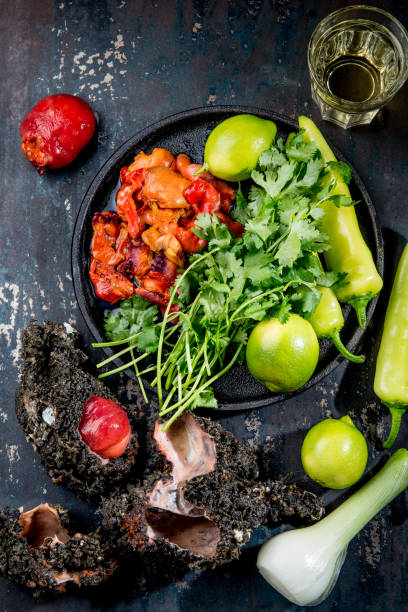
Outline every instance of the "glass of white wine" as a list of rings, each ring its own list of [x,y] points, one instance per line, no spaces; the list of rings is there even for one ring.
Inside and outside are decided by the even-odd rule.
[[[319,107],[323,118],[345,128],[370,123],[378,112],[396,93],[404,83],[408,75],[408,33],[402,24],[390,14],[379,8],[361,5],[345,7],[334,12],[321,21],[315,29],[310,40],[308,50],[308,63],[311,82],[312,97]]]

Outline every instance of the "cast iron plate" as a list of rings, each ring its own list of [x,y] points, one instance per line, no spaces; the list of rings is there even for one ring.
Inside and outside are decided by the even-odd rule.
[[[175,154],[187,153],[195,163],[202,161],[206,139],[213,128],[220,122],[230,116],[241,113],[250,113],[276,122],[278,130],[277,136],[285,137],[298,126],[295,121],[268,110],[244,106],[217,106],[193,109],[170,116],[146,128],[125,142],[108,160],[102,167],[92,182],[82,202],[75,225],[72,246],[72,267],[74,288],[79,307],[89,329],[97,343],[106,340],[103,328],[103,310],[95,297],[88,273],[90,247],[92,236],[92,214],[105,208],[114,209],[114,199],[121,167],[129,164],[140,150],[150,152],[155,147],[165,147]],[[248,410],[282,401],[310,387],[320,381],[337,367],[344,359],[328,341],[321,341],[319,361],[313,377],[297,392],[290,394],[273,394],[254,380],[245,366],[236,366],[222,378],[214,388],[220,410]],[[356,209],[362,232],[373,254],[379,273],[383,273],[383,247],[381,233],[374,207],[361,180],[352,167],[351,195],[354,199],[361,200]],[[343,306],[345,323],[342,333],[343,341],[351,351],[356,350],[364,332],[358,325],[354,312],[349,306]],[[376,297],[370,304],[367,311],[367,322],[371,320],[377,301]],[[335,154],[339,160],[347,161],[342,154],[334,148]],[[114,363],[118,366],[125,363],[118,359]],[[111,349],[104,349],[107,356],[112,354]],[[127,370],[128,375],[134,378],[133,371]],[[145,386],[153,392],[147,380]]]

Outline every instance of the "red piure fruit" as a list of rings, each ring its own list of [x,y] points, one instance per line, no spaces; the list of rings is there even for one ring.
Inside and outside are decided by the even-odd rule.
[[[46,168],[57,169],[71,163],[77,156],[81,150],[90,140],[95,130],[95,118],[91,107],[79,97],[67,94],[56,94],[42,99],[30,110],[20,125],[21,147],[24,153],[41,175],[45,172]]]
[[[84,404],[84,408],[79,426],[79,432],[83,440],[92,451],[105,458],[113,458],[121,456],[128,445],[131,435],[131,430],[128,417],[125,411],[113,401],[94,395]]]

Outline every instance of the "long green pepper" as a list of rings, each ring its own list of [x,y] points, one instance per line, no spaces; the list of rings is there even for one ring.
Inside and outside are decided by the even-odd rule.
[[[404,249],[399,263],[387,309],[379,352],[377,358],[374,386],[374,391],[381,401],[389,408],[392,418],[391,430],[388,438],[384,444],[384,448],[390,448],[398,435],[402,417],[408,408],[408,243]]]
[[[322,219],[321,226],[322,231],[327,234],[330,247],[324,254],[326,264],[329,270],[347,274],[347,283],[336,292],[339,301],[348,303],[355,309],[360,326],[364,328],[366,321],[366,308],[370,300],[381,290],[383,283],[374,263],[372,255],[361,233],[354,207],[336,207],[330,200],[321,204],[325,214]],[[335,162],[336,158],[323,136],[313,121],[306,117],[299,116],[299,127],[305,131],[303,137],[306,142],[313,142],[319,150],[325,162]],[[336,170],[330,168],[329,172],[337,181],[332,191],[332,195],[344,195],[350,198],[350,192],[347,185]]]

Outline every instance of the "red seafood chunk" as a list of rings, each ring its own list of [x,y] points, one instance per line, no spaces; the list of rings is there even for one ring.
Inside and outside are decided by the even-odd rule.
[[[197,213],[212,213],[219,210],[221,201],[220,198],[220,194],[216,188],[205,180],[198,178],[184,190],[184,196],[188,203],[192,205]]]
[[[121,456],[128,445],[131,435],[131,430],[129,420],[127,414],[121,407],[111,400],[94,395],[85,403],[84,408],[79,426],[79,432],[83,440],[89,447],[92,451],[105,458],[113,458]]]
[[[120,300],[130,298],[134,293],[134,285],[125,275],[115,270],[114,266],[101,263],[95,258],[91,256],[91,263],[89,271],[90,278],[93,284],[96,296],[103,300],[113,304]]]
[[[95,118],[91,107],[83,100],[76,96],[65,94],[56,94],[42,99],[30,110],[20,125],[21,147],[24,153],[40,174],[44,173],[47,167],[54,169],[60,168],[69,164],[75,159],[81,150],[90,140],[95,130]]]

